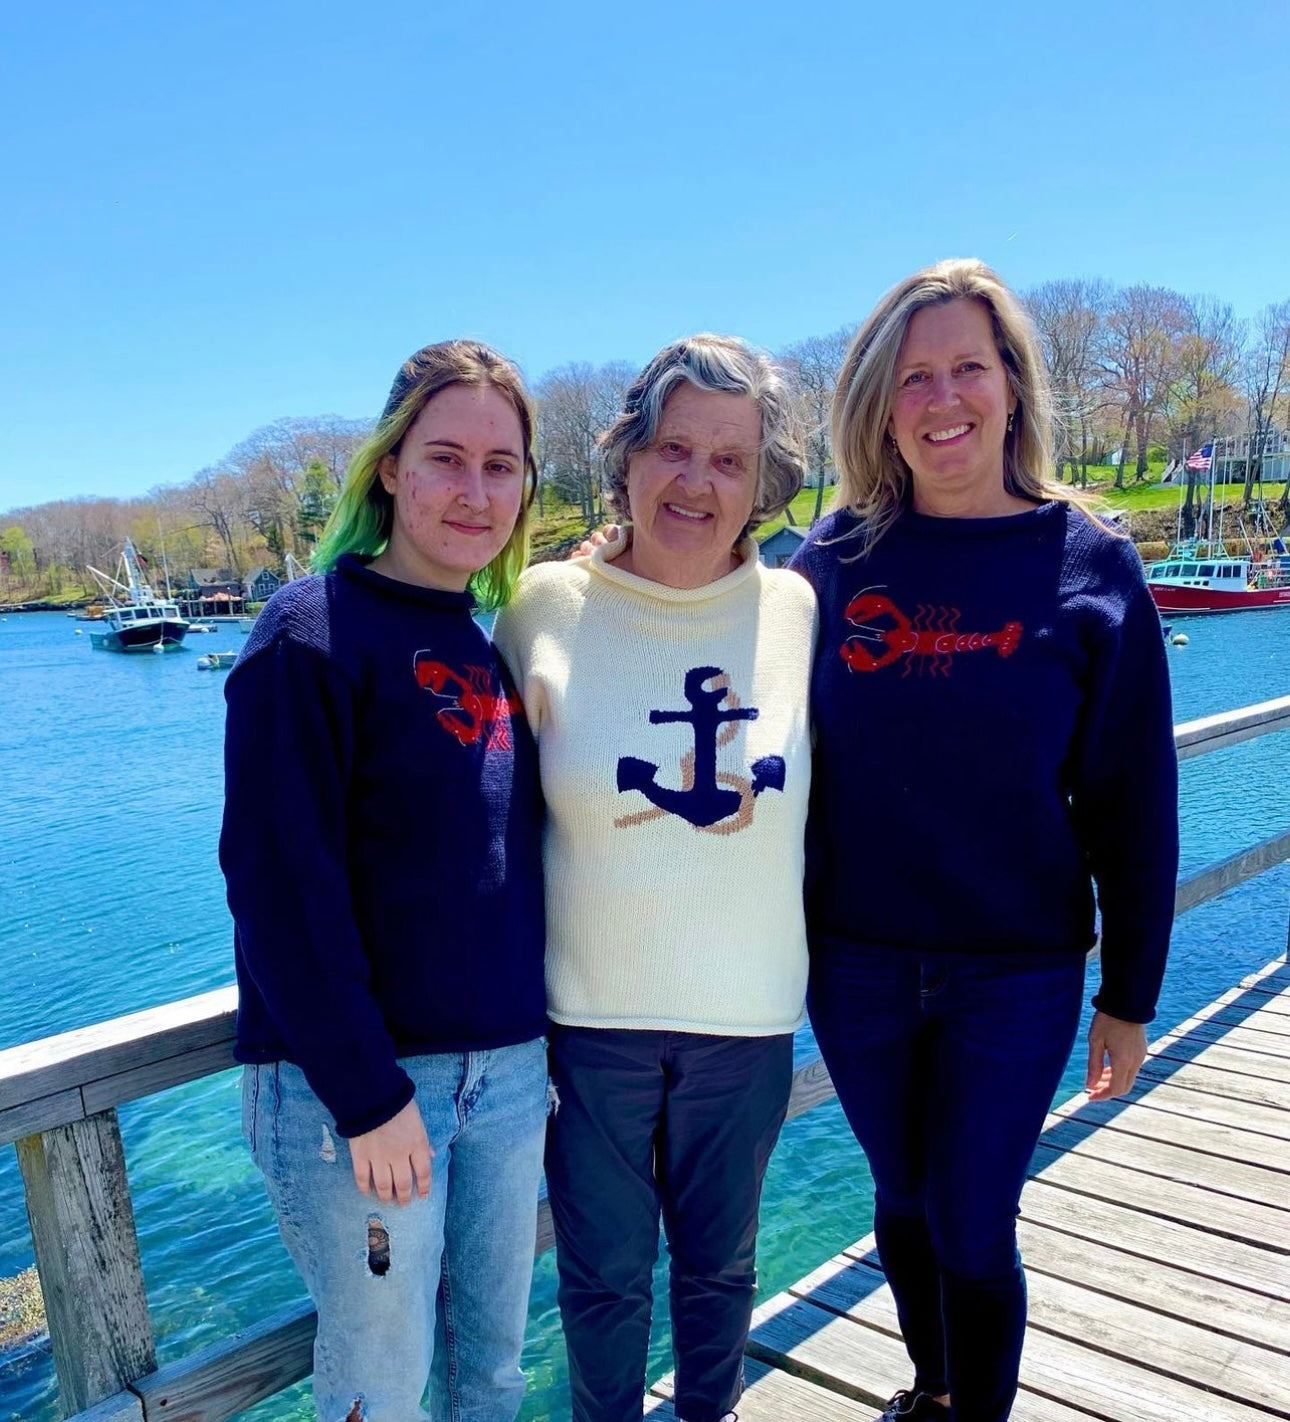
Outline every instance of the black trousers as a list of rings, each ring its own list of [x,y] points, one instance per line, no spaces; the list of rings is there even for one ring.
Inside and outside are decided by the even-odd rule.
[[[668,1240],[677,1416],[687,1422],[716,1422],[733,1406],[743,1386],[742,1359],[755,1292],[755,1244],[762,1179],[785,1115],[792,1074],[792,1036],[724,1037],[680,1032],[552,1027],[549,1070],[561,1104],[548,1126],[546,1173],[557,1243],[559,1301],[569,1360],[573,1422],[628,1422],[641,1418],[650,1327],[652,1270],[657,1258],[660,1214]]]

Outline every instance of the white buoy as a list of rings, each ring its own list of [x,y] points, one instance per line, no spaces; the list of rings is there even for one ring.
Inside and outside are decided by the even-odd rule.
[[[1187,646],[1189,639],[1185,633],[1177,633],[1172,636],[1171,641],[1172,645],[1177,646]]]
[[[83,635],[83,630],[78,628],[74,630],[74,635],[79,635],[77,636]]]
[[[164,654],[165,648],[162,643],[158,643],[153,647],[153,652],[157,654]]]

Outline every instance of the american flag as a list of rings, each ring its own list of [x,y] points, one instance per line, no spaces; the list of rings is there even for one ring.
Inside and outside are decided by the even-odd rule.
[[[1201,472],[1208,472],[1211,468],[1213,449],[1213,442],[1204,445],[1186,459],[1186,469]]]

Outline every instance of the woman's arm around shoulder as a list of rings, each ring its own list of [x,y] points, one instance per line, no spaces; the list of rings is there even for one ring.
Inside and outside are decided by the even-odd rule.
[[[494,644],[512,674],[525,706],[530,724],[536,735],[541,719],[541,709],[535,694],[533,668],[535,645],[544,634],[554,633],[573,618],[581,604],[587,581],[584,559],[573,562],[550,562],[532,565],[521,575],[511,600],[498,611],[492,633]]]

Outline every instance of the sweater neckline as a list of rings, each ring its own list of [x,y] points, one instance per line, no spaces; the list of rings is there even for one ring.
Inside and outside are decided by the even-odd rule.
[[[894,528],[911,536],[945,540],[979,539],[983,537],[1008,537],[1030,534],[1063,516],[1068,505],[1059,500],[1046,500],[1018,513],[987,517],[948,517],[919,513],[910,508],[903,509]]]
[[[350,581],[366,587],[386,598],[417,606],[435,608],[443,611],[469,613],[475,609],[475,598],[470,591],[459,592],[415,585],[391,578],[372,569],[369,565],[370,559],[361,555],[349,553],[341,556],[335,566],[336,573]]]
[[[691,589],[674,588],[616,567],[615,562],[630,545],[630,531],[628,527],[628,536],[597,547],[588,561],[591,571],[609,583],[639,595],[670,603],[697,603],[723,596],[753,577],[760,566],[760,556],[756,540],[750,534],[736,545],[733,551],[740,560],[737,567],[713,582]]]

